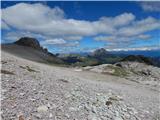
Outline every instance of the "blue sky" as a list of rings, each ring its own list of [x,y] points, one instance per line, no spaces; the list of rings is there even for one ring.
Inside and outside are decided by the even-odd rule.
[[[47,2],[9,2],[3,1],[1,4],[2,13],[2,17],[1,21],[2,25],[2,43],[10,43],[15,41],[22,37],[26,36],[33,37],[37,38],[42,46],[47,47],[50,51],[55,52],[77,52],[92,51],[98,48],[104,48],[108,50],[146,50],[155,49],[159,48],[160,40],[160,2],[99,2],[55,2],[51,1]]]

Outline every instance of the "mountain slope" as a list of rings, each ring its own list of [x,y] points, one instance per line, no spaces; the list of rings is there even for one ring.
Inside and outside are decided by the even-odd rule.
[[[5,51],[20,57],[31,60],[38,62],[58,64],[62,64],[64,63],[61,59],[57,57],[53,54],[49,52],[47,51],[49,50],[42,48],[44,47],[41,47],[39,43],[36,39],[32,38],[25,37],[20,39],[14,43],[10,44],[5,44],[1,45],[2,51]]]
[[[146,86],[123,78],[112,76],[107,74],[103,74],[95,73],[87,71],[78,71],[77,69],[60,67],[52,66],[31,61],[12,55],[2,51],[2,72],[1,70],[2,78],[2,89],[1,87],[2,95],[1,99],[2,119],[5,120],[15,119],[24,120],[72,120],[100,120],[98,119],[105,120],[159,120],[159,92],[151,89]]]

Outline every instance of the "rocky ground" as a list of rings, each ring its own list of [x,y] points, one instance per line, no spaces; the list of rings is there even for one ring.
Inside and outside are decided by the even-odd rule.
[[[51,66],[34,62],[17,57],[2,51],[1,88],[2,97],[1,95],[1,114],[3,120],[159,120],[160,118],[160,101],[159,99],[160,95],[158,89],[151,89],[155,87],[155,86],[148,87],[148,85],[132,81],[124,77],[111,74],[103,74],[86,70],[80,69]],[[111,69],[106,73],[112,73]],[[155,79],[158,80],[159,78]]]
[[[79,70],[88,71],[90,71],[103,74],[108,74],[116,76],[127,79],[131,81],[132,81],[149,86],[153,89],[157,90],[158,92],[160,89],[160,68],[152,66],[153,65],[148,65],[144,63],[134,62],[130,62],[127,61],[123,62],[119,62],[113,65],[111,64],[104,64],[96,66],[89,66],[81,68],[79,68]]]

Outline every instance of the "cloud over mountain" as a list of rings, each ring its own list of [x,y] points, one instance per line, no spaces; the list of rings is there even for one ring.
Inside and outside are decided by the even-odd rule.
[[[31,35],[32,37],[37,36],[43,39],[44,39],[43,44],[58,45],[63,44],[61,45],[69,44],[71,39],[71,41],[78,41],[82,39],[84,38],[82,37],[91,37],[95,39],[95,40],[110,41],[120,40],[128,42],[138,38],[139,39],[148,39],[153,36],[146,34],[146,33],[150,31],[155,30],[160,28],[160,21],[155,18],[151,17],[147,17],[142,19],[137,20],[135,15],[131,13],[127,13],[127,12],[121,14],[113,17],[103,16],[99,18],[100,19],[94,21],[84,20],[80,20],[76,19],[68,18],[64,11],[61,8],[57,7],[52,8],[46,5],[45,5],[38,3],[34,4],[22,3],[17,3],[17,4],[2,9],[2,29],[9,29],[9,27],[16,29],[18,34],[16,34],[16,32],[10,34],[6,34],[5,38],[10,40],[11,36],[15,38],[20,36],[19,32],[27,35]]]

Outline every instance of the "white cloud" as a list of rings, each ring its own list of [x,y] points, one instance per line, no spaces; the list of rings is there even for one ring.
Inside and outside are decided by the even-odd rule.
[[[8,40],[16,39],[14,40],[18,40],[21,36],[26,36],[40,38],[44,40],[44,44],[56,45],[63,46],[75,46],[80,45],[78,41],[82,39],[83,37],[88,36],[95,37],[94,40],[107,41],[111,41],[110,44],[116,45],[121,44],[127,45],[137,38],[142,39],[148,39],[152,36],[147,35],[147,32],[154,30],[160,29],[160,21],[152,17],[144,18],[140,20],[136,20],[136,16],[131,13],[123,13],[114,17],[110,17],[104,16],[99,19],[100,20],[93,21],[70,19],[64,17],[66,16],[63,10],[58,7],[52,8],[48,6],[41,4],[36,4],[18,3],[18,4],[2,9],[2,17],[3,27],[9,26],[15,28],[17,31],[17,33],[11,33],[5,36]],[[22,30],[24,32],[18,32]]]
[[[69,42],[66,44],[62,46],[65,47],[72,47],[70,48],[75,47],[79,46],[80,43],[77,41],[73,41],[75,42]]]
[[[148,31],[151,31],[156,29],[160,29],[160,21],[155,19],[156,18],[150,17],[147,18],[139,21],[135,21],[132,25],[125,27],[120,28],[117,33],[117,35],[126,36],[133,36],[138,35],[144,33]]]
[[[124,13],[115,17],[103,17],[100,19],[103,23],[104,21],[104,24],[106,24],[110,26],[114,26],[117,27],[127,25],[133,21],[134,21],[135,17],[132,13]]]
[[[147,2],[141,2],[140,4],[143,10],[153,12],[160,12],[160,3],[157,1],[151,1]]]
[[[143,35],[139,35],[137,38],[144,40],[147,40],[151,38],[151,35],[147,35],[141,34]]]
[[[80,36],[68,36],[64,37],[66,40],[80,40],[84,37]]]
[[[19,31],[16,31],[12,32],[8,32],[5,34],[3,39],[9,41],[15,41],[22,37],[31,37],[39,39],[39,38],[42,39],[46,39],[46,36],[40,35],[42,34],[37,34],[29,32]]]
[[[78,40],[82,38],[79,36],[71,36],[59,38],[46,36],[39,34],[32,33],[30,32],[17,31],[15,32],[9,32],[3,36],[3,40],[6,42],[14,42],[18,40],[19,38],[24,37],[31,37],[41,40],[40,43],[42,46],[46,46],[49,45],[61,47],[61,48],[66,47],[74,47],[79,45],[79,44]]]
[[[41,42],[42,45],[57,45],[66,44],[66,41],[60,38],[59,39],[57,38],[53,39],[49,39]]]
[[[3,21],[1,21],[1,29],[9,30],[10,29],[8,25]]]
[[[100,41],[112,41],[116,39],[116,36],[98,36],[94,38],[95,40]]]
[[[129,36],[115,36],[117,35],[113,36],[115,35],[111,36],[98,36],[94,37],[95,40],[100,41],[116,42],[120,42],[121,40],[121,42],[126,41],[130,41],[139,39],[142,40],[146,40],[151,38],[153,36],[146,34],[141,34],[137,36],[127,37]]]
[[[12,25],[16,27],[19,27],[24,26],[24,27],[28,25],[33,25],[33,26],[42,24],[42,25],[52,21],[52,19],[57,20],[62,19],[64,17],[64,13],[63,12],[60,8],[56,7],[53,9],[52,9],[47,6],[40,4],[32,4],[20,3],[13,6],[9,7],[2,9],[2,19],[4,19],[7,23]]]
[[[60,38],[56,38],[54,39],[50,39],[40,42],[41,45],[45,46],[50,45],[58,47],[61,47],[61,49],[65,48],[63,49],[68,49],[72,47],[75,47],[79,45],[79,42],[77,41],[72,41],[72,42],[64,40],[65,39]]]
[[[107,51],[144,51],[149,50],[147,51],[152,50],[159,50],[159,47],[151,46],[147,46],[145,47],[140,47],[126,48],[120,48],[112,49],[108,49],[106,48]]]
[[[152,30],[157,29],[160,25],[159,21],[154,18],[150,17],[143,19],[140,21],[135,21],[135,16],[131,13],[124,13],[120,15],[113,17],[103,17],[96,21],[91,22],[89,21],[81,20],[69,19],[65,18],[65,16],[64,11],[57,7],[53,8],[40,4],[32,4],[20,3],[13,6],[3,9],[2,10],[2,20],[9,25],[15,28],[20,30],[24,30],[41,34],[45,35],[54,36],[91,36],[99,34],[120,34],[126,36],[130,36],[140,34],[144,32]]]
[[[124,48],[126,47],[130,47],[128,46],[133,45],[139,40],[149,40],[153,37],[151,35],[147,34],[139,34],[141,35],[131,36],[118,36],[114,35],[110,36],[98,36],[94,37],[95,40],[100,41],[106,41],[106,45],[108,49],[116,49],[120,47]]]

